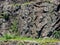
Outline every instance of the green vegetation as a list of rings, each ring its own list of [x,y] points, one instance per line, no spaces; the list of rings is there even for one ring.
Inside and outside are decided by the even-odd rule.
[[[35,43],[39,43],[43,45],[47,45],[47,43],[51,43],[52,44],[58,42],[60,42],[60,40],[53,38],[41,38],[37,39],[29,37],[28,39],[28,37],[16,36],[12,34],[8,33],[7,32],[4,36],[3,34],[3,37],[0,37],[0,42],[3,41],[9,41],[7,42],[12,41],[17,41],[21,42],[19,41],[24,42],[30,42]],[[19,45],[23,45],[23,43],[19,43]]]
[[[10,34],[6,34],[2,37],[0,37],[0,41],[10,41],[8,40],[15,41],[26,41],[31,42],[29,41],[33,42],[44,43],[50,42],[48,43],[51,43],[60,42],[60,40],[52,38],[41,38],[37,39],[33,38],[29,37],[31,38],[25,37],[15,36]]]
[[[9,20],[9,16],[8,13],[4,12],[3,14],[2,12],[0,18],[4,18],[5,20]]]
[[[37,42],[41,43],[45,43],[50,42],[50,43],[59,42],[59,40],[58,39],[48,38],[44,38],[46,39],[42,38],[36,39],[24,37],[17,37],[19,38],[12,39],[10,40],[15,40],[19,41],[17,40],[26,41]]]
[[[27,5],[32,3],[34,2],[25,2],[27,3],[19,4],[10,4],[13,6],[19,6],[22,5],[20,6]]]
[[[13,33],[18,31],[17,20],[15,19],[12,23],[11,27],[10,28]]]
[[[54,31],[53,36],[54,34],[54,38],[60,39],[60,31]]]
[[[44,43],[50,42],[48,43],[60,42],[60,40],[51,38],[45,38],[47,39],[42,38],[36,39],[24,37],[18,37],[20,36],[14,37],[7,36],[5,37],[1,37],[0,40],[1,41],[11,40],[12,41],[26,41],[31,42],[29,41],[33,42]]]
[[[14,39],[15,37],[13,34],[12,36],[9,32],[7,35],[7,32],[4,36],[3,34],[3,38],[7,39],[6,40],[10,39]]]

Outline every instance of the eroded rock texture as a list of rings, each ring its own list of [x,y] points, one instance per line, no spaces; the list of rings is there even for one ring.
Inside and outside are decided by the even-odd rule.
[[[60,30],[60,0],[0,0],[0,16],[3,16],[5,18],[0,18],[0,32],[1,34],[0,35],[7,33],[5,32],[9,33],[10,31],[10,33],[15,32],[13,34],[17,32],[12,31],[10,30],[13,30],[9,28],[11,27],[13,21],[16,20],[17,20],[17,27],[18,27],[17,31],[19,34],[19,35],[24,36],[32,37],[36,38],[43,37],[52,37],[54,31],[56,30]]]
[[[60,45],[60,42],[56,43],[58,42],[54,43],[43,43],[31,42],[19,41],[9,41],[7,42],[0,42],[0,45]]]

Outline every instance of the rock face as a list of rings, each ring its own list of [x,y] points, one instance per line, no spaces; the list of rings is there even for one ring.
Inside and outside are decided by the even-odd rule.
[[[43,43],[39,44],[41,43],[32,42],[28,42],[16,41],[9,41],[7,42],[0,42],[0,45],[60,45],[60,43]]]
[[[15,34],[16,33],[16,30],[17,30],[18,33],[20,36],[28,36],[29,37],[39,38],[39,37],[51,37],[53,35],[53,33],[55,30],[60,30],[60,0],[0,0],[0,35],[2,35],[5,34],[7,32],[7,33],[14,33]],[[13,23],[15,21],[18,23],[16,25],[13,25],[17,27],[13,27],[14,29],[11,29],[11,26],[16,23]],[[16,29],[15,32],[14,32],[14,29]],[[12,23],[13,23],[13,24]],[[13,30],[13,31],[12,31]]]

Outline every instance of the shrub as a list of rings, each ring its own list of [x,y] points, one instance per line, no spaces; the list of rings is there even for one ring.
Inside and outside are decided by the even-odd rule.
[[[54,31],[53,36],[55,38],[60,39],[60,31]]]
[[[2,36],[7,40],[10,39],[14,39],[15,37],[16,36],[9,34],[11,33],[7,33]]]

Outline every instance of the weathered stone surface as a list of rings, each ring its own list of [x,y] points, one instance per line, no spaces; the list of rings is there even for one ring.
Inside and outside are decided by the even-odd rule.
[[[22,6],[22,13],[21,14],[22,18],[20,18],[23,23],[25,23],[25,25],[21,24],[22,25],[25,27],[22,27],[22,31],[23,30],[21,35],[31,36],[32,34],[32,37],[44,37],[49,36],[49,34],[48,36],[49,32],[53,32],[55,30],[59,30],[55,28],[60,26],[57,26],[60,25],[60,21],[59,23],[58,21],[59,24],[54,26],[56,26],[57,27],[53,27],[54,23],[58,20],[60,20],[60,19],[56,19],[59,18],[60,18],[60,17],[56,11],[55,12],[55,7],[57,11],[57,6],[52,3],[46,2],[41,2],[41,4],[40,5],[36,4],[31,4],[27,6],[25,5],[26,6]],[[39,3],[38,1],[37,3]],[[29,18],[29,22],[28,20]],[[56,13],[57,13],[57,14],[56,15]],[[50,34],[50,36],[51,36],[51,35]]]
[[[41,43],[31,42],[19,41],[9,41],[5,42],[0,42],[0,45],[60,45],[60,42],[52,43],[47,43],[49,42],[45,43]]]
[[[0,32],[1,34],[4,30],[4,32],[8,31],[6,32],[10,32],[10,28],[12,24],[12,22],[16,19],[18,23],[17,26],[18,24],[17,28],[18,26],[18,30],[17,30],[19,34],[19,35],[24,36],[32,37],[36,38],[43,37],[51,37],[53,34],[52,35],[53,31],[58,30],[60,29],[60,1],[58,0],[0,0],[0,16],[3,16],[4,17],[5,18],[0,18],[0,30],[2,30],[2,32]],[[7,15],[7,17],[5,17],[4,16],[5,15]],[[26,3],[27,2],[29,3]],[[30,3],[31,2],[33,3]]]

